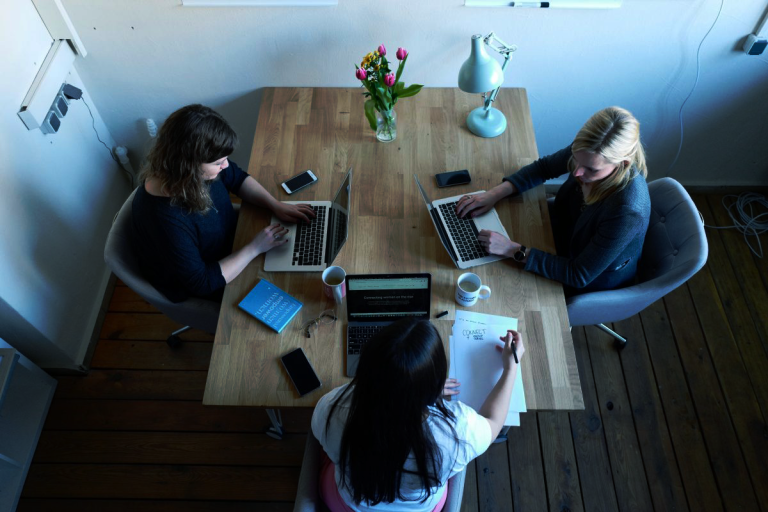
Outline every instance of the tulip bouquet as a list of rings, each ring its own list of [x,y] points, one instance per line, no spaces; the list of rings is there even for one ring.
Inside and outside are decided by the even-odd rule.
[[[395,115],[393,108],[399,98],[414,96],[422,89],[423,85],[415,84],[405,87],[400,80],[408,55],[407,51],[401,47],[397,49],[396,56],[399,62],[396,72],[391,72],[390,63],[386,57],[387,51],[384,45],[380,45],[375,51],[367,54],[363,59],[360,66],[355,65],[356,69],[355,75],[366,89],[364,96],[368,98],[365,103],[365,114],[370,124],[371,128],[377,131],[377,137],[383,141],[394,140],[396,135],[395,128]],[[375,112],[379,113],[378,120]]]

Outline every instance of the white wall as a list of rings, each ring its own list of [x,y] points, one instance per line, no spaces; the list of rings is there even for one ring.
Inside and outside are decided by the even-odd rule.
[[[3,49],[0,83],[0,233],[0,336],[42,367],[77,368],[82,362],[97,317],[109,274],[103,260],[103,247],[112,218],[130,190],[127,179],[94,134],[91,119],[82,101],[72,102],[58,134],[46,135],[38,130],[28,131],[16,114],[52,41],[30,0],[12,0],[3,4],[3,14],[0,18],[0,45]],[[113,140],[86,90],[85,96],[93,111],[101,138],[111,146]],[[86,89],[74,68],[67,80],[74,85]]]
[[[470,35],[495,30],[501,38],[520,47],[507,72],[506,86],[527,87],[540,154],[548,153],[567,145],[583,122],[597,109],[616,103],[633,111],[643,124],[643,136],[649,152],[652,178],[665,175],[679,141],[678,108],[695,80],[695,49],[717,14],[721,0],[624,0],[622,8],[609,10],[561,10],[464,7],[462,0],[391,0],[387,2],[341,0],[335,8],[183,8],[179,0],[63,0],[91,55],[77,65],[99,104],[108,126],[119,141],[128,145],[136,166],[145,155],[147,140],[140,119],[151,116],[159,122],[179,106],[199,101],[222,111],[242,137],[243,145],[234,158],[242,165],[246,165],[260,98],[259,89],[268,86],[357,86],[352,65],[383,41],[391,50],[403,45],[412,52],[404,80],[434,86],[455,86],[458,69],[468,55]],[[768,145],[765,140],[768,101],[765,92],[768,79],[768,56],[746,56],[739,48],[746,35],[753,31],[766,6],[764,0],[726,0],[721,17],[702,49],[700,84],[685,109],[686,143],[673,175],[686,184],[768,184]]]

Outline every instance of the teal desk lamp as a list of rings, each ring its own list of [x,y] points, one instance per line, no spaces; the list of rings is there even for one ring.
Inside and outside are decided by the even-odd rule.
[[[467,126],[472,133],[481,137],[491,138],[501,135],[507,127],[507,121],[502,112],[491,106],[495,99],[504,80],[504,71],[511,59],[512,53],[518,49],[515,45],[508,45],[495,36],[494,31],[484,37],[479,34],[473,35],[471,41],[471,54],[461,67],[458,78],[459,89],[467,93],[483,93],[484,106],[471,111],[467,119]],[[504,61],[501,67],[497,61],[489,56],[485,49],[485,45],[504,56]]]

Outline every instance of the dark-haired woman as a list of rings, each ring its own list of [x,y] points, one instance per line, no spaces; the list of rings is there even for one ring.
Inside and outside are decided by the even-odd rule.
[[[220,300],[225,285],[239,275],[249,262],[262,253],[287,242],[284,236],[287,230],[279,224],[269,225],[238,251],[232,252],[237,217],[229,197],[230,192],[248,202],[268,208],[281,220],[288,223],[309,222],[315,216],[309,205],[290,205],[279,202],[255,180],[228,159],[237,144],[237,135],[222,116],[210,108],[200,105],[188,105],[171,114],[162,126],[141,176],[141,182],[133,201],[133,220],[136,230],[140,266],[147,279],[173,302],[180,302],[192,296]]]
[[[312,418],[312,430],[328,457],[320,476],[321,497],[332,511],[440,511],[445,501],[448,479],[463,470],[466,465],[485,451],[500,432],[507,414],[518,365],[514,361],[513,344],[520,359],[526,349],[518,332],[509,331],[503,339],[504,347],[498,346],[503,363],[503,374],[478,412],[458,401],[443,401],[443,395],[456,395],[458,383],[447,381],[447,359],[439,334],[430,322],[405,319],[392,324],[364,346],[355,377],[349,384],[336,388],[320,399]]]

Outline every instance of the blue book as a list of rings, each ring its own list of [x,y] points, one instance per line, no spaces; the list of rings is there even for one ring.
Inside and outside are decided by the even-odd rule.
[[[279,288],[267,281],[262,279],[243,300],[239,303],[239,307],[259,320],[279,333],[297,313],[302,308],[303,304]]]

